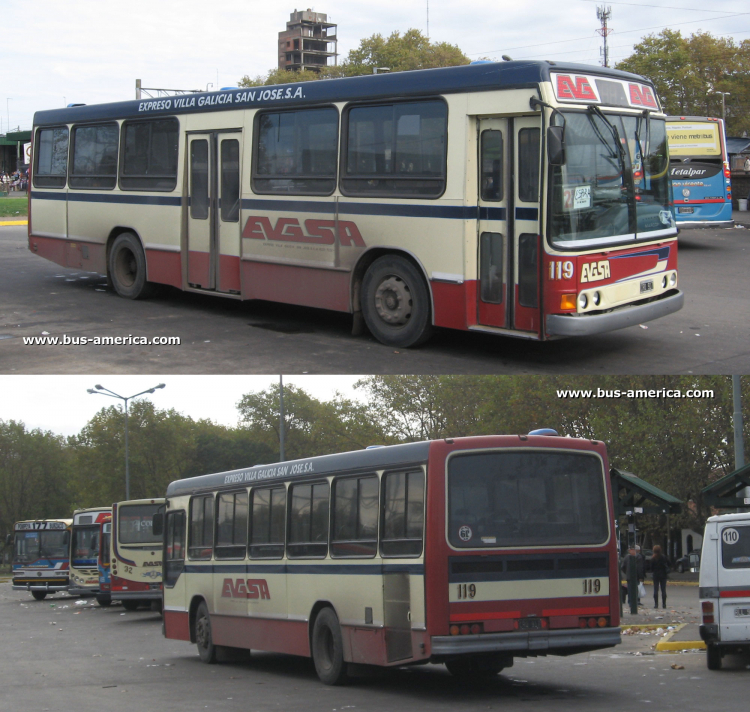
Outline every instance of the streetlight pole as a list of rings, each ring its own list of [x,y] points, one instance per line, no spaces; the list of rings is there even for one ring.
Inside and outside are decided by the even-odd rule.
[[[7,123],[6,134],[10,131],[9,110],[9,101],[13,99],[11,98],[6,98],[6,105],[7,119]]]
[[[716,94],[720,94],[722,97],[722,120],[725,121],[725,96],[728,96],[732,94],[729,92],[725,92],[715,91],[712,93]]]
[[[154,387],[128,397],[124,397],[100,385],[96,385],[94,389],[87,389],[88,394],[95,394],[104,395],[122,400],[125,405],[125,462],[126,488],[125,499],[130,500],[130,484],[129,461],[129,436],[128,419],[129,415],[128,408],[128,401],[147,393],[152,394],[158,389],[163,389],[166,385],[162,383]]]

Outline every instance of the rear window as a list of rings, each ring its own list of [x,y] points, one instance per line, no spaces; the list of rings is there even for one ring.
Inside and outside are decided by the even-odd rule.
[[[721,532],[722,552],[722,564],[725,569],[733,569],[750,568],[750,526],[731,526],[723,528]]]
[[[546,545],[589,545],[606,543],[609,531],[603,468],[601,460],[595,455],[549,451],[507,451],[455,455],[448,463],[449,499],[449,542],[457,548],[507,547]]]

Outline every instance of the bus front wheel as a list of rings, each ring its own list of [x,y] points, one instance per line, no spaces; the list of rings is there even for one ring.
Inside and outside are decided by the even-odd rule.
[[[197,608],[195,623],[195,638],[198,650],[199,656],[202,662],[209,664],[214,664],[217,660],[217,649],[212,640],[211,624],[208,609],[204,601]]]
[[[414,265],[404,258],[394,255],[386,255],[375,260],[365,274],[362,284],[362,314],[371,333],[381,342],[390,346],[407,347],[419,345],[428,339],[431,333],[429,295],[427,287],[422,276]]]
[[[34,600],[40,601],[44,600],[47,594],[47,592],[43,591],[32,591],[32,596],[36,599]]]
[[[104,607],[109,607],[112,602],[111,596],[108,594],[98,594],[96,598],[98,605]]]
[[[338,619],[335,612],[330,608],[325,608],[320,611],[315,621],[312,636],[312,656],[319,679],[326,685],[340,685],[345,683],[347,679],[347,665],[343,658],[343,641]]]
[[[147,280],[146,258],[139,240],[133,233],[124,232],[116,238],[110,251],[108,263],[108,275],[115,290],[120,296],[130,299],[138,299],[145,298],[151,295],[154,287]]]

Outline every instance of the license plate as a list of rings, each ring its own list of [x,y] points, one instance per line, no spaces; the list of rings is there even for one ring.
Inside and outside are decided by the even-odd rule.
[[[694,208],[692,207],[678,207],[678,213],[683,214],[693,214],[694,212]]]
[[[535,618],[528,618],[526,619],[521,619],[519,622],[519,628],[522,630],[541,630],[541,619]]]
[[[736,608],[734,612],[735,613],[735,617],[750,617],[750,609],[746,608]]]
[[[649,292],[654,290],[654,284],[653,280],[649,280],[640,282],[640,293],[644,293]]]

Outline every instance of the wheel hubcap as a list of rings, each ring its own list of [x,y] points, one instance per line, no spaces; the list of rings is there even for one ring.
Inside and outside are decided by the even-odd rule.
[[[207,622],[205,618],[202,618],[197,621],[196,628],[196,636],[198,644],[203,648],[207,648],[209,643],[209,633],[208,626]]]
[[[407,323],[412,313],[412,301],[409,287],[404,281],[395,275],[391,275],[384,279],[379,285],[375,293],[375,305],[377,313],[382,320],[391,325],[400,326]]]
[[[116,260],[116,271],[119,282],[126,286],[130,286],[134,283],[137,271],[137,265],[135,256],[129,249],[121,249],[118,254]]]

